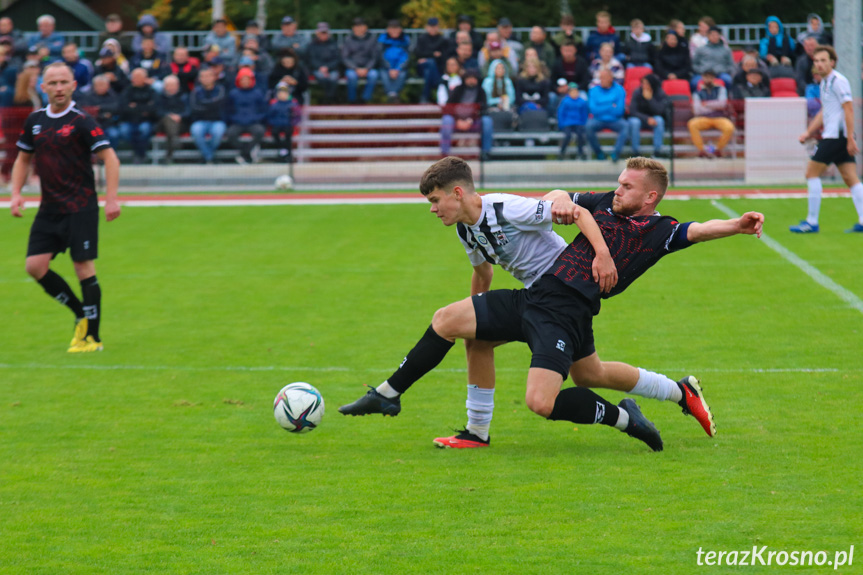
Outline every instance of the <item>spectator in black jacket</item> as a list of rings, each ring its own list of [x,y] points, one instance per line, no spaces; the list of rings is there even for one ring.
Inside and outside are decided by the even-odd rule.
[[[484,40],[483,35],[474,29],[473,20],[471,17],[465,14],[462,14],[457,17],[457,28],[451,32],[450,38],[454,43],[458,44],[457,34],[461,31],[466,32],[469,36],[472,47],[472,53],[475,57],[480,51],[484,44]]]
[[[681,79],[690,80],[692,69],[690,53],[687,45],[683,43],[677,33],[672,30],[668,30],[662,45],[656,55],[654,70],[661,80],[676,79]]]
[[[300,104],[304,103],[304,97],[308,87],[308,72],[296,53],[292,48],[284,48],[280,54],[278,60],[275,65],[269,76],[268,86],[271,91],[275,89],[279,83],[287,83],[291,89],[292,97]]]
[[[578,56],[576,44],[568,39],[560,45],[559,50],[561,55],[556,61],[551,71],[551,80],[553,89],[550,93],[549,107],[552,114],[556,114],[557,104],[561,99],[567,95],[569,83],[576,83],[581,93],[585,95],[592,78],[588,64],[584,59]]]
[[[481,135],[481,154],[484,159],[488,157],[492,146],[493,130],[492,120],[487,114],[487,101],[485,92],[479,84],[480,73],[478,69],[473,68],[465,71],[463,83],[452,90],[447,103],[444,107],[441,128],[441,151],[444,156],[449,155],[453,131],[462,132],[479,131]]]
[[[735,83],[732,92],[732,98],[740,100],[748,98],[760,98],[771,97],[770,87],[763,74],[758,68],[750,69],[746,74],[746,80],[742,83]]]
[[[662,90],[660,78],[654,74],[649,74],[642,78],[640,87],[634,90],[630,104],[630,114],[628,120],[630,130],[632,151],[635,156],[639,155],[641,129],[651,129],[653,133],[653,157],[668,157],[662,149],[665,132],[665,122],[669,108],[669,100]]]
[[[118,115],[120,108],[120,96],[111,89],[110,79],[105,75],[98,75],[93,78],[91,91],[82,95],[79,104],[88,110],[108,137],[112,147],[116,148],[119,142],[120,136],[118,125]]]
[[[315,34],[307,49],[307,59],[313,76],[323,89],[324,93],[324,103],[331,103],[335,101],[339,77],[339,68],[341,60],[340,51],[335,39],[331,38],[329,25],[325,22],[318,22]]]
[[[550,84],[549,80],[542,72],[542,62],[535,58],[527,58],[515,84],[516,100],[516,106],[519,113],[528,110],[548,110]]]
[[[436,91],[441,79],[445,65],[445,61],[452,49],[450,41],[440,33],[439,21],[438,17],[432,17],[427,20],[425,32],[418,37],[415,52],[419,76],[424,79],[424,83],[420,103],[427,103],[431,101],[433,95]]]
[[[148,82],[147,69],[137,68],[131,72],[131,83],[121,95],[121,119],[120,130],[121,138],[130,142],[134,155],[133,161],[136,165],[144,162],[147,150],[150,146],[150,140],[156,115],[156,93]]]
[[[202,68],[198,77],[199,84],[192,93],[190,100],[190,118],[191,124],[190,131],[197,147],[201,153],[205,163],[212,164],[215,160],[215,153],[219,146],[227,128],[224,119],[224,112],[226,105],[226,90],[223,84],[217,82],[216,72],[211,68]]]
[[[639,19],[633,19],[630,26],[631,30],[624,43],[623,48],[624,53],[627,59],[626,63],[627,67],[634,66],[648,66],[652,68],[654,64],[656,49],[649,34],[645,32],[645,27],[643,22]]]
[[[181,91],[181,83],[178,77],[173,75],[167,75],[163,81],[163,92],[158,96],[157,105],[158,123],[155,130],[166,135],[166,150],[165,163],[169,165],[173,163],[173,156],[179,137],[182,132],[189,113],[188,95]]]

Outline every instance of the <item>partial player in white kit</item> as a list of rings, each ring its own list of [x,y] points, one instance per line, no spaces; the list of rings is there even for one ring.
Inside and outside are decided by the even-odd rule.
[[[819,233],[819,219],[822,191],[821,176],[831,162],[835,164],[845,183],[849,187],[859,220],[846,232],[863,233],[863,185],[857,175],[855,157],[858,151],[854,129],[853,101],[850,83],[846,77],[834,69],[838,58],[832,46],[818,46],[813,53],[813,65],[821,77],[820,90],[822,108],[799,138],[801,144],[822,130],[822,138],[806,167],[806,176],[808,192],[808,216],[797,225],[789,227],[792,233]]]
[[[546,272],[568,243],[552,230],[553,221],[563,224],[572,224],[576,213],[570,194],[558,189],[540,200],[508,194],[490,194],[481,196],[475,192],[469,164],[458,158],[448,157],[432,165],[423,177],[420,188],[432,204],[431,210],[448,226],[456,223],[458,235],[474,268],[471,283],[471,296],[489,291],[493,275],[493,264],[500,265],[528,287]],[[662,400],[679,402],[685,413],[695,415],[707,434],[713,437],[715,426],[696,379],[690,375],[676,383],[665,376],[617,362],[601,362],[595,353],[575,362],[569,374],[578,386],[607,388]],[[493,349],[498,343],[479,340],[466,340],[468,371],[468,423],[463,431],[452,437],[436,438],[434,442],[441,447],[471,448],[487,446],[494,403],[493,399],[495,378]],[[376,413],[395,415],[400,411],[399,392],[385,382],[358,401],[340,408],[341,413],[353,415]],[[603,293],[612,289],[617,281],[616,269],[598,257],[593,262],[593,275]]]

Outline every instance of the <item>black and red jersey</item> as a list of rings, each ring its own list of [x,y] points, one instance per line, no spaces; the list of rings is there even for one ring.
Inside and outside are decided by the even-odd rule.
[[[573,201],[590,211],[598,224],[618,271],[618,282],[610,293],[600,294],[599,285],[592,278],[592,263],[595,257],[595,251],[584,235],[580,234],[567,246],[548,271],[566,284],[582,293],[594,306],[594,313],[598,313],[600,297],[606,298],[619,294],[665,255],[692,245],[687,239],[688,223],[681,224],[672,217],[658,215],[629,217],[615,214],[612,210],[614,192],[599,194],[574,194]]]
[[[71,213],[98,209],[98,204],[91,158],[92,154],[100,150],[111,147],[109,140],[92,117],[80,109],[72,102],[65,111],[55,114],[46,107],[29,114],[16,146],[22,151],[34,154],[34,168],[41,181],[42,198],[39,213]]]

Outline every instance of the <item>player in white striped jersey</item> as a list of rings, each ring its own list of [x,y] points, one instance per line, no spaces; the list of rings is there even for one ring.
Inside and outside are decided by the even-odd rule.
[[[821,176],[830,163],[834,163],[851,193],[859,220],[846,232],[863,233],[863,185],[858,178],[855,157],[858,151],[854,129],[853,100],[849,80],[834,69],[838,58],[832,46],[818,46],[813,53],[813,66],[821,77],[820,90],[822,108],[799,139],[802,144],[822,129],[822,137],[806,168],[808,195],[808,216],[797,225],[789,227],[792,233],[817,233],[819,229],[819,219],[822,191]]]
[[[499,264],[528,287],[547,270],[568,244],[552,230],[552,223],[569,224],[574,223],[579,214],[566,191],[556,190],[540,200],[507,194],[490,194],[481,196],[475,192],[470,166],[460,158],[448,157],[432,165],[423,176],[420,187],[432,205],[431,210],[447,227],[456,224],[459,237],[474,268],[471,281],[471,296],[489,291],[493,275],[493,264]],[[713,436],[715,429],[708,409],[687,409],[690,403],[703,402],[697,380],[690,375],[678,384],[665,376],[617,362],[594,362],[595,355],[573,363],[571,375],[576,384],[589,387],[604,387],[662,400],[672,400],[681,404],[686,414],[693,410],[708,435]],[[493,348],[499,343],[478,340],[465,340],[468,371],[467,427],[456,436],[434,439],[437,446],[464,448],[488,446],[488,432],[492,416],[495,375]],[[393,388],[388,380],[357,401],[339,409],[343,414],[358,415],[377,413],[396,415],[400,410],[399,396],[404,390]],[[603,293],[610,291],[617,283],[617,270],[602,258],[607,249],[603,241],[593,263],[593,275]]]

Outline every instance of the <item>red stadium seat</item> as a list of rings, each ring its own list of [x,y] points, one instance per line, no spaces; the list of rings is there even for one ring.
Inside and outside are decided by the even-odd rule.
[[[734,62],[739,64],[745,55],[745,51],[740,49],[736,49],[732,51],[733,60]]]
[[[772,97],[777,98],[793,98],[800,97],[798,93],[795,91],[780,90],[772,93]]]
[[[715,85],[724,87],[726,86],[724,81],[723,80],[719,78],[715,78],[714,81]],[[699,80],[699,81],[696,87],[696,91],[700,90],[703,86],[703,80]]]
[[[625,88],[626,98],[625,103],[627,112],[628,112],[632,96],[635,90],[640,87],[640,80],[626,80],[625,84]]]
[[[653,72],[649,66],[636,66],[625,69],[625,74],[624,85],[627,85],[631,82],[640,82],[641,78]]]
[[[795,96],[797,96],[797,84],[795,79],[791,78],[772,78],[770,81],[770,89],[773,96],[777,96],[781,92],[794,92]]]
[[[673,80],[664,80],[662,84],[663,91],[669,96],[682,96],[691,97],[691,92],[689,80],[675,79]]]

